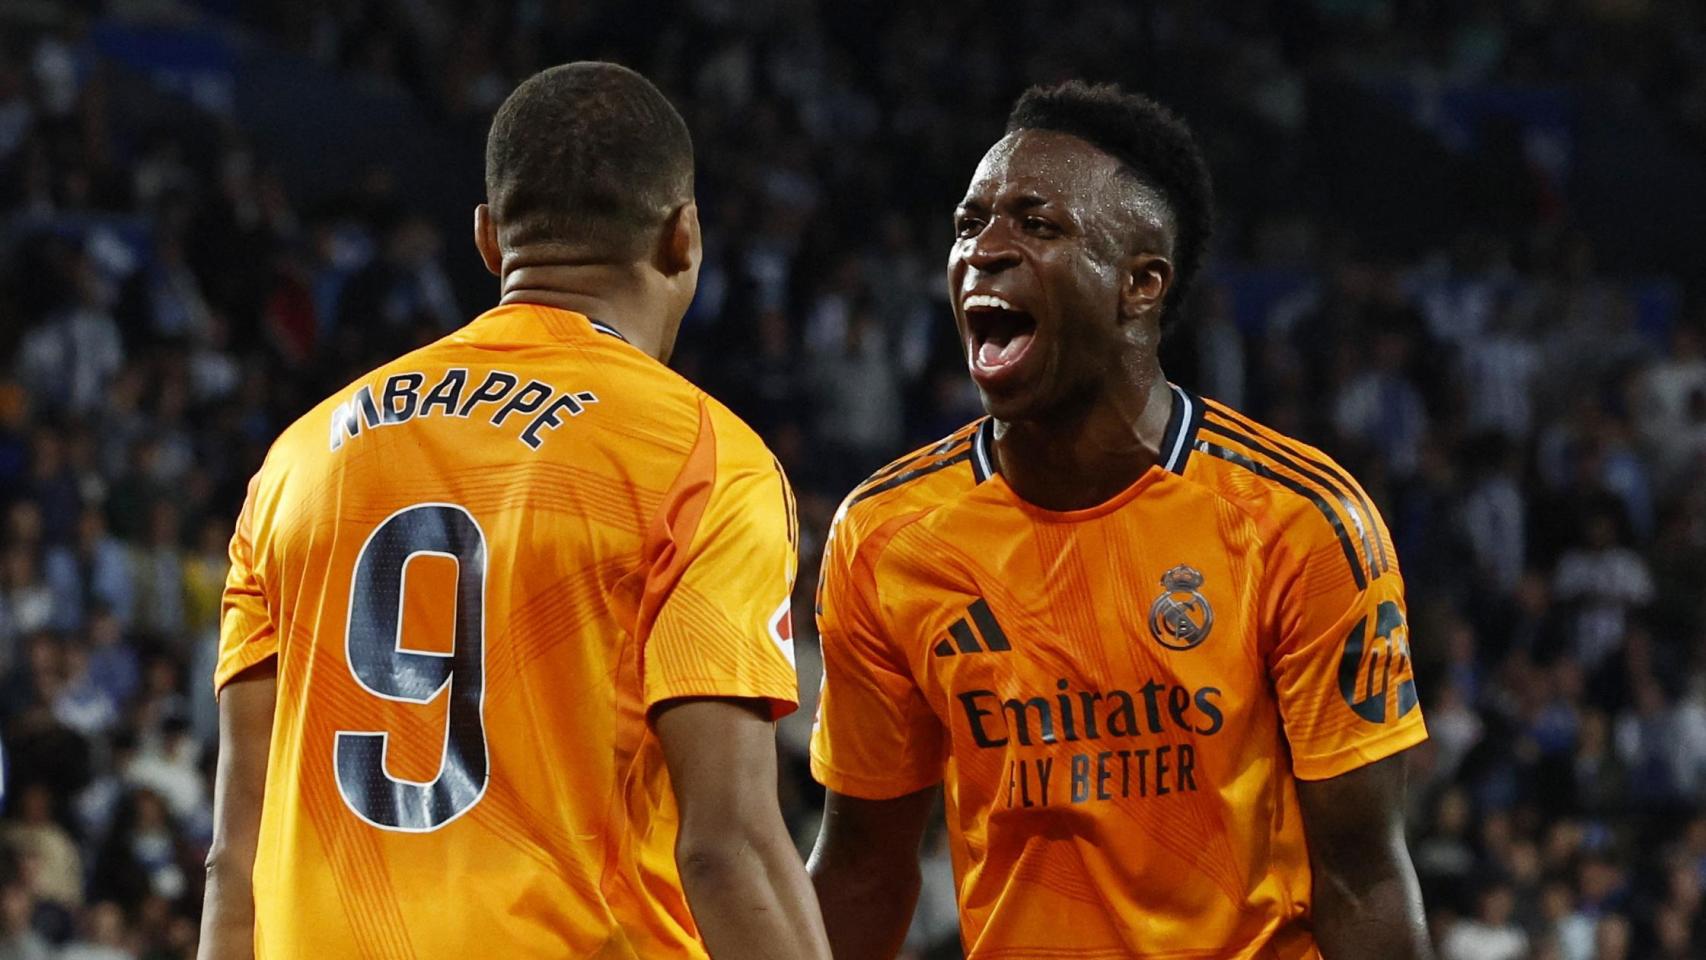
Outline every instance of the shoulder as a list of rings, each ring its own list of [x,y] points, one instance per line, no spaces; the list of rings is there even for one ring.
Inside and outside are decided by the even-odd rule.
[[[900,526],[928,515],[971,492],[991,475],[988,429],[989,419],[984,417],[967,424],[942,439],[912,451],[881,468],[857,486],[845,497],[831,525],[830,538],[835,547],[850,558],[860,545],[892,532]]]
[[[1186,476],[1242,507],[1273,542],[1282,548],[1320,550],[1340,554],[1359,587],[1396,569],[1396,556],[1383,521],[1365,490],[1344,468],[1322,450],[1259,423],[1214,400],[1199,398],[1200,420],[1195,424]]]
[[[699,424],[696,434],[696,446],[714,445],[717,464],[726,469],[760,468],[765,470],[779,469],[777,458],[757,432],[741,418],[720,401],[701,390],[689,385],[694,408]]]
[[[262,477],[273,476],[283,469],[318,462],[321,453],[328,453],[336,449],[337,421],[352,421],[365,417],[367,427],[380,418],[380,405],[385,401],[384,390],[391,377],[424,369],[434,350],[451,339],[445,339],[415,350],[367,371],[326,397],[283,429],[272,444],[261,472]],[[414,386],[418,390],[430,385],[424,382]]]
[[[615,336],[598,335],[516,351],[498,350],[465,336],[465,329],[369,370],[326,398],[280,434],[277,446],[301,444],[341,447],[340,430],[352,437],[365,427],[413,421],[412,414],[395,415],[391,408],[416,409],[407,393],[416,394],[423,423],[435,411],[455,411],[443,421],[501,423],[486,414],[494,413],[514,426],[545,410],[553,415],[552,430],[571,415],[577,422],[577,445],[529,443],[529,450],[584,457],[589,446],[598,449],[598,456],[620,461],[638,457],[652,473],[688,455],[700,442],[718,437],[738,449],[763,446],[746,424],[684,377]],[[400,385],[395,401],[389,394]]]

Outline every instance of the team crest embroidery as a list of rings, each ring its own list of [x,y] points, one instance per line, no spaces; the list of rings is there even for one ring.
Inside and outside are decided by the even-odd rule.
[[[1181,564],[1166,572],[1159,580],[1164,590],[1153,603],[1150,611],[1149,626],[1156,640],[1169,649],[1188,650],[1202,643],[1211,631],[1214,620],[1212,607],[1200,590],[1205,578],[1202,573],[1187,565]]]

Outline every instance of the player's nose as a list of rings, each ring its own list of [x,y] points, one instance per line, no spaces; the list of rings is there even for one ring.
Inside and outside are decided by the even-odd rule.
[[[1019,251],[1013,241],[1013,236],[1005,218],[997,218],[986,226],[965,248],[964,258],[966,265],[984,273],[995,273],[1015,265],[1019,260]]]

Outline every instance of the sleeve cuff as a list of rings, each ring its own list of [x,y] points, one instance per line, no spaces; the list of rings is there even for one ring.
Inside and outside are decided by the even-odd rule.
[[[1293,754],[1292,763],[1294,775],[1301,780],[1312,781],[1332,778],[1387,758],[1425,741],[1429,737],[1425,726],[1421,721],[1397,728],[1382,736],[1353,743],[1327,753],[1308,755]]]
[[[216,698],[229,682],[244,671],[275,656],[278,651],[271,644],[245,644],[232,652],[221,656],[215,668],[213,680],[214,694]]]
[[[768,704],[771,720],[779,720],[798,709],[798,689],[783,689],[773,685],[738,683],[708,679],[680,679],[655,687],[648,692],[645,706],[648,718],[657,706],[671,700],[690,698],[722,698],[760,700]]]
[[[940,771],[914,775],[910,778],[899,778],[892,776],[864,777],[838,770],[823,760],[819,752],[814,748],[811,753],[811,770],[815,779],[826,788],[842,795],[869,800],[887,800],[910,794],[942,782]]]

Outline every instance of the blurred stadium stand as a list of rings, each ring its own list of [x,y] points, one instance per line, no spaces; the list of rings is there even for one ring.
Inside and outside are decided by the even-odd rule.
[[[951,331],[942,276],[951,208],[1023,86],[1069,76],[1118,80],[1166,100],[1195,124],[1216,168],[1221,228],[1209,276],[1167,348],[1172,377],[1328,450],[1361,477],[1392,525],[1409,583],[1415,652],[1432,738],[1413,761],[1411,840],[1445,960],[1706,957],[1706,279],[1706,8],[1689,0],[1330,0],[879,4],[873,0],[614,2],[0,0],[0,730],[6,784],[0,835],[0,960],[192,957],[215,733],[209,679],[226,542],[245,484],[277,430],[317,399],[382,360],[442,334],[488,306],[496,292],[468,243],[486,122],[515,82],[551,62],[602,56],[642,69],[676,99],[696,135],[708,258],[675,364],[758,426],[785,462],[801,493],[804,600],[838,498],[870,469],[978,413]],[[950,869],[935,837],[910,950],[918,957],[958,957]],[[802,846],[814,835],[820,794],[805,769],[810,703],[785,726],[783,802]],[[802,691],[816,691],[814,634],[800,622]]]

